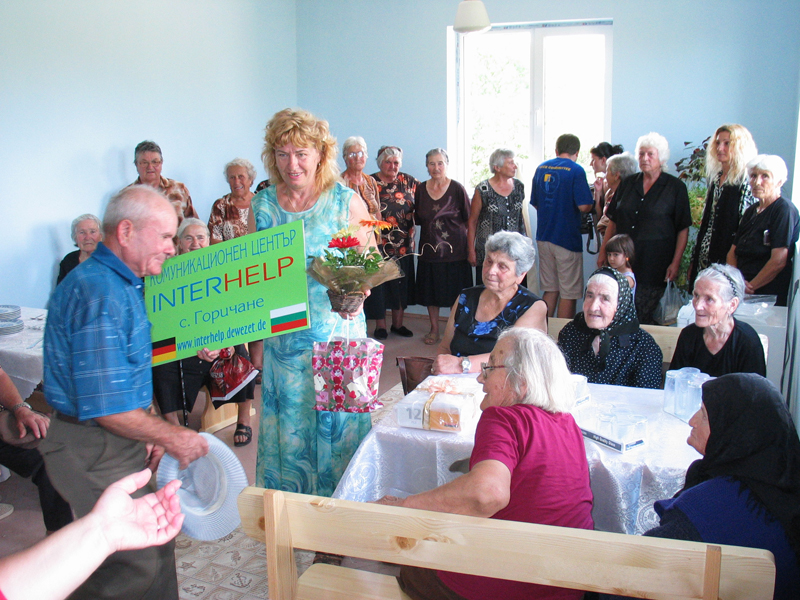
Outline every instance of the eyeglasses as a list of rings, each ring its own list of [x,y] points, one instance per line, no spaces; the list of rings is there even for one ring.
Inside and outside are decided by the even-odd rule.
[[[363,151],[359,151],[357,152],[351,152],[347,154],[347,158],[351,159],[360,158],[364,157],[364,153]]]
[[[497,369],[502,369],[507,367],[504,365],[489,365],[489,363],[481,363],[481,374],[484,379],[488,377],[490,371]]]
[[[137,165],[145,168],[149,167],[151,164],[153,167],[157,167],[161,165],[162,165],[163,161],[162,160],[158,160],[148,161],[141,160],[136,162]]]

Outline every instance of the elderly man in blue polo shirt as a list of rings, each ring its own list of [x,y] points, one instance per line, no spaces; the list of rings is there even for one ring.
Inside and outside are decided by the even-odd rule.
[[[194,431],[171,424],[149,412],[152,400],[150,325],[143,300],[143,276],[160,274],[163,262],[174,254],[173,238],[177,227],[177,216],[167,198],[148,186],[132,186],[121,191],[109,203],[103,221],[105,241],[60,283],[51,298],[44,342],[44,387],[47,400],[56,410],[48,435],[39,447],[54,486],[71,505],[78,518],[88,514],[103,491],[112,483],[147,466],[154,470],[165,451],[178,460],[182,468],[208,452],[208,443]],[[70,598],[176,599],[178,595],[173,542],[158,547],[116,553],[109,557]],[[134,497],[152,491],[144,487]]]

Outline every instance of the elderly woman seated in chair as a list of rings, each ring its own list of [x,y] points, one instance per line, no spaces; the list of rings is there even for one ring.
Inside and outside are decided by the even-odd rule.
[[[559,334],[558,342],[571,372],[586,376],[589,382],[633,387],[656,388],[662,387],[662,351],[650,334],[640,329],[630,287],[624,275],[608,266],[596,270],[587,283],[582,312],[563,328]]]
[[[671,499],[657,501],[654,507],[661,524],[643,535],[769,550],[775,556],[776,578],[773,598],[777,600],[797,599],[800,588],[800,441],[785,401],[776,387],[768,380],[753,373],[725,375],[703,384],[701,409],[688,421],[692,429],[687,441],[703,457],[689,465],[683,489]]]
[[[738,269],[729,265],[713,264],[699,273],[695,281],[692,303],[695,310],[695,322],[685,327],[680,333],[670,368],[679,369],[686,366],[699,368],[702,372],[716,377],[731,373],[752,372],[766,377],[765,357],[762,344],[757,333],[749,324],[739,321],[733,316],[743,299],[745,291],[745,281]]]
[[[432,369],[433,375],[478,372],[482,362],[486,361],[500,334],[507,329],[514,327],[530,327],[547,333],[547,307],[543,300],[522,286],[522,282],[535,261],[535,251],[531,240],[516,232],[501,231],[490,236],[485,244],[485,258],[482,264],[483,284],[463,290],[451,309],[450,316]]]
[[[565,361],[554,342],[543,333],[529,328],[512,328],[502,334],[486,362],[481,365],[480,381],[486,394],[481,406],[483,412],[478,424],[468,473],[433,490],[401,499],[387,495],[378,503],[516,521],[586,529],[593,529],[590,481],[582,434],[569,411],[574,403],[574,393]],[[399,579],[404,591],[414,600],[501,598],[508,600],[534,598],[578,599],[584,592],[511,581],[403,566]]]

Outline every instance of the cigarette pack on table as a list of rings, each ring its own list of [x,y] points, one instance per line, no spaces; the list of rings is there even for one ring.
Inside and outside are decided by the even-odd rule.
[[[573,415],[584,437],[621,453],[625,453],[631,450],[645,445],[647,437],[647,420],[645,416],[631,413],[628,409],[612,405],[600,406],[583,405],[573,411]]]
[[[467,378],[444,376],[430,376],[395,406],[395,417],[399,426],[440,431],[459,432],[475,423],[479,414],[479,405],[483,398],[482,386],[476,382],[475,378]]]

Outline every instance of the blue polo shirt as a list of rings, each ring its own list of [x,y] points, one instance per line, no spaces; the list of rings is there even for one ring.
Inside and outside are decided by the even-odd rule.
[[[44,390],[48,403],[61,413],[84,420],[150,407],[152,399],[152,383],[150,326],[143,299],[143,281],[101,242],[91,256],[68,274],[51,296],[44,338]]]
[[[557,157],[541,164],[536,170],[532,184],[531,203],[537,210],[537,225],[536,240],[553,243],[575,253],[582,251],[580,206],[593,205],[593,200],[584,169],[579,165],[570,159]]]

